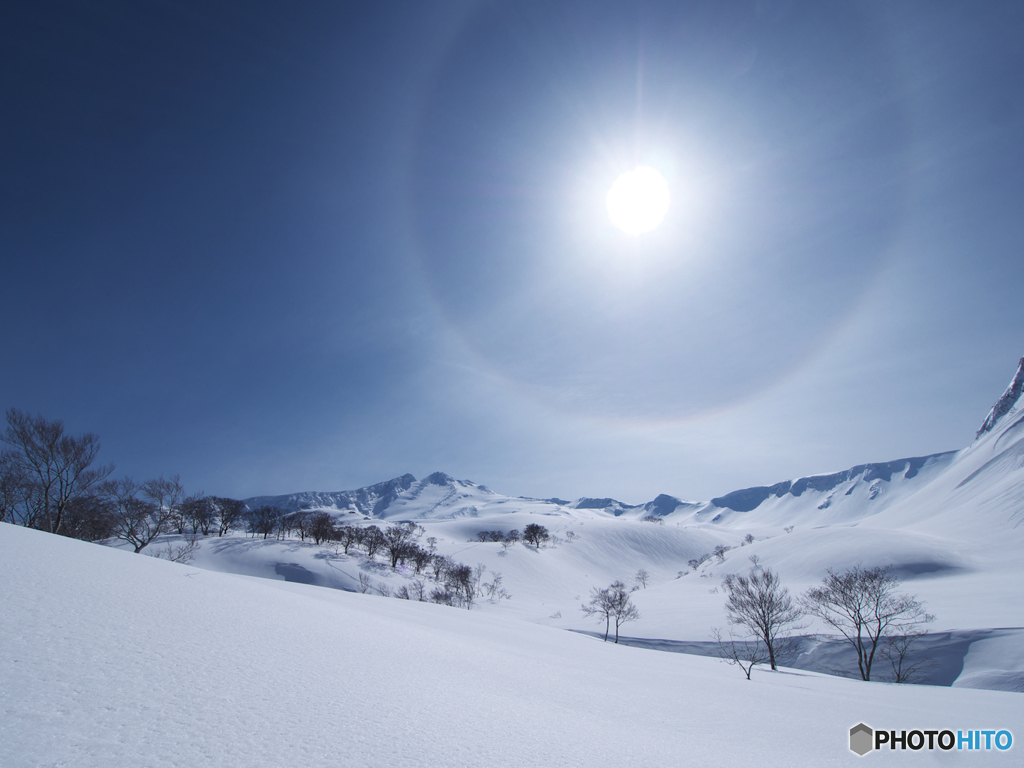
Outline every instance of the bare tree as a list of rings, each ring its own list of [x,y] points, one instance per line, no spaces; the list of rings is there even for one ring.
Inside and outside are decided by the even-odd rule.
[[[310,511],[302,509],[291,513],[285,516],[288,522],[289,529],[298,533],[301,541],[305,541],[306,537],[310,535],[311,515]]]
[[[397,567],[399,561],[407,552],[410,544],[414,541],[417,533],[417,527],[412,523],[407,523],[390,526],[384,531],[382,547],[389,557],[393,569]]]
[[[434,555],[430,563],[433,573],[433,578],[435,582],[439,582],[444,578],[445,574],[454,564],[452,560],[446,556],[442,555]]]
[[[180,535],[184,535],[189,522],[180,506],[173,514],[168,522],[169,529]]]
[[[360,592],[365,594],[372,586],[372,580],[368,573],[360,571],[358,578]]]
[[[543,526],[535,523],[530,523],[525,528],[522,534],[522,539],[527,543],[532,544],[539,549],[542,543],[550,539],[549,531]]]
[[[353,526],[348,525],[338,526],[337,534],[344,553],[347,556],[351,547],[359,541],[360,533],[359,529]]]
[[[898,592],[900,582],[892,572],[892,566],[864,568],[859,565],[840,574],[829,569],[820,586],[811,588],[801,600],[807,611],[838,631],[855,650],[862,680],[870,681],[876,653],[887,638],[910,634],[935,618],[925,612],[923,604],[914,597]]]
[[[222,537],[238,525],[244,516],[245,506],[242,501],[234,499],[219,497],[212,497],[215,505],[218,511],[218,536]]]
[[[687,564],[694,572],[705,562],[710,559],[711,555],[706,553],[698,558],[690,559]]]
[[[408,557],[412,560],[416,574],[420,574],[430,563],[432,559],[432,555],[427,551],[415,544],[410,544],[409,548]]]
[[[413,598],[419,601],[426,601],[426,596],[425,592],[426,586],[422,580],[418,579],[414,579],[411,584],[411,593]]]
[[[181,505],[180,515],[189,525],[194,536],[200,533],[204,536],[208,536],[216,518],[217,511],[212,499],[200,493],[190,495]]]
[[[745,674],[747,681],[751,679],[752,669],[757,665],[769,661],[768,649],[758,637],[750,636],[746,639],[739,639],[731,631],[727,640],[723,637],[720,630],[716,628],[712,632],[717,644],[719,657],[728,663],[739,666]]]
[[[62,420],[50,421],[40,416],[31,416],[11,407],[7,412],[7,427],[0,440],[11,447],[2,453],[0,471],[8,480],[0,483],[3,487],[4,519],[10,517],[15,523],[56,533],[63,533],[64,517],[72,499],[87,494],[113,472],[113,465],[92,468],[100,447],[97,436],[90,433],[77,437],[67,435]]]
[[[620,627],[627,622],[638,620],[641,616],[637,607],[633,603],[622,582],[616,582],[609,588],[612,593],[613,603],[613,610],[612,617],[615,628],[615,643],[618,644]]]
[[[277,540],[283,540],[289,538],[292,534],[295,527],[295,518],[294,513],[287,513],[282,510],[277,519],[277,523],[275,527]]]
[[[24,501],[27,485],[20,467],[14,460],[13,455],[6,451],[0,453],[0,522],[20,523],[17,517],[17,513]]]
[[[650,575],[648,571],[642,568],[637,571],[635,578],[635,582],[645,590],[647,586],[650,579]]]
[[[318,545],[335,538],[336,530],[333,517],[327,511],[318,511],[310,514],[307,530],[316,545]]]
[[[510,546],[513,546],[521,540],[522,536],[519,530],[513,529],[506,533],[502,541],[503,551],[507,551]]]
[[[65,511],[63,534],[70,537],[87,541],[99,541],[115,537],[116,526],[110,501],[97,492],[88,495],[78,496],[70,501]]]
[[[604,619],[606,623],[604,637],[606,643],[610,630],[610,624],[612,612],[612,604],[608,589],[601,589],[595,586],[591,591],[591,598],[589,602],[581,605],[581,610],[588,616],[597,616]]]
[[[262,534],[264,540],[276,529],[281,512],[280,510],[274,507],[264,505],[255,509],[247,511],[246,518],[249,529],[254,538],[257,535]]]
[[[170,561],[183,564],[193,561],[195,552],[198,547],[198,542],[197,535],[193,534],[185,537],[184,541],[176,546],[168,542],[163,550],[154,552],[152,556],[159,559],[166,559]]]
[[[452,563],[446,570],[444,574],[444,580],[446,591],[452,594],[454,599],[451,604],[464,607],[468,610],[472,608],[476,594],[476,580],[474,576],[474,569],[467,565]]]
[[[911,651],[918,640],[926,634],[925,630],[921,628],[912,628],[904,633],[888,637],[882,648],[882,654],[890,663],[892,671],[892,681],[896,683],[911,683],[917,681],[924,670],[935,665],[934,660],[926,657],[912,656]]]
[[[620,581],[616,581],[606,589],[593,588],[590,602],[581,606],[582,611],[587,615],[597,615],[607,622],[603,641],[607,641],[610,630],[610,626],[614,621],[615,631],[615,643],[619,642],[619,630],[622,624],[639,619],[641,614],[632,602],[624,583]]]
[[[770,569],[761,569],[754,560],[754,566],[748,576],[728,575],[722,582],[728,594],[726,605],[727,618],[730,624],[743,626],[755,637],[765,644],[771,669],[776,670],[779,659],[786,656],[791,649],[787,639],[787,633],[794,629],[803,612],[794,604],[787,589],[781,585],[780,577]]]
[[[368,557],[372,559],[384,544],[384,536],[380,529],[376,526],[370,526],[360,529],[361,537],[360,544],[366,549]]]
[[[480,588],[487,597],[490,602],[495,603],[500,602],[501,599],[511,599],[511,596],[502,585],[503,579],[502,574],[495,572],[491,583],[482,584]]]
[[[177,474],[167,478],[161,477],[145,481],[142,485],[142,492],[144,496],[161,509],[172,513],[178,512],[185,496],[183,487]]]
[[[184,492],[176,476],[170,479],[161,478],[140,484],[129,478],[104,482],[99,489],[108,501],[115,528],[114,536],[132,545],[137,554],[155,539],[169,530],[171,520],[177,511]]]

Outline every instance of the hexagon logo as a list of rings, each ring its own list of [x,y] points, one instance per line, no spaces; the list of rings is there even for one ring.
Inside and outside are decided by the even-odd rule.
[[[864,756],[873,749],[873,732],[871,728],[864,723],[860,723],[850,729],[850,739],[849,744],[851,752],[852,751],[860,756]]]

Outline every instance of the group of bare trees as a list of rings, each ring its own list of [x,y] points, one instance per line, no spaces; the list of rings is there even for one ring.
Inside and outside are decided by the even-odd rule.
[[[800,623],[806,617],[817,618],[838,632],[841,639],[855,651],[861,680],[870,681],[879,655],[890,661],[893,682],[910,682],[923,665],[911,657],[912,643],[924,633],[922,627],[935,619],[917,598],[899,591],[900,582],[890,566],[863,567],[859,565],[842,572],[829,569],[821,584],[808,590],[799,600],[794,600],[776,572],[760,566],[756,557],[751,557],[753,567],[747,576],[729,574],[722,582],[727,594],[726,610],[728,622],[742,631],[739,637],[731,631],[726,639],[718,629],[714,631],[722,658],[741,667],[749,680],[753,666],[767,662],[773,670],[797,651],[792,633],[807,626]]]
[[[0,520],[61,535],[92,541],[115,538],[125,541],[138,553],[159,535],[172,531],[177,521],[189,519],[199,503],[199,497],[186,498],[179,477],[157,478],[139,482],[130,478],[112,479],[113,464],[96,465],[100,444],[96,435],[89,433],[79,436],[68,435],[62,420],[53,421],[12,408],[6,412],[7,426],[0,439],[6,447],[0,454]]]
[[[605,621],[604,641],[607,642],[611,626],[614,623],[615,635],[615,643],[619,643],[619,630],[623,624],[640,618],[639,610],[631,601],[630,594],[625,585],[622,581],[615,581],[609,587],[602,589],[596,587],[592,589],[590,601],[580,607],[587,616],[595,616]]]
[[[517,528],[506,532],[496,530],[486,531],[477,531],[477,539],[481,542],[496,542],[501,543],[506,551],[511,546],[521,541],[530,544],[539,549],[545,542],[557,543],[562,540],[553,537],[545,526],[535,523],[530,523],[521,533]],[[570,531],[567,535],[567,540],[571,541],[576,537],[575,533]]]
[[[484,579],[487,569],[482,565],[473,568],[436,552],[437,538],[429,537],[421,544],[424,528],[412,522],[399,523],[381,528],[375,525],[342,525],[326,510],[302,510],[287,512],[271,507],[260,507],[247,511],[244,515],[250,535],[268,537],[274,534],[279,540],[296,534],[304,541],[309,538],[314,544],[332,547],[336,554],[348,556],[359,552],[372,561],[380,555],[392,570],[401,571],[412,579],[410,583],[394,588],[383,582],[374,584],[372,577],[364,571],[359,574],[359,590],[365,593],[373,590],[382,595],[442,604],[470,609],[480,597],[496,602],[511,597],[503,586],[501,573],[493,573],[489,582]]]
[[[94,467],[100,445],[97,436],[90,433],[77,438],[67,434],[61,421],[49,421],[40,416],[32,416],[13,408],[7,411],[7,427],[0,439],[7,447],[0,454],[0,520],[54,533],[66,533],[68,514],[78,500],[93,493],[113,471],[113,465]]]
[[[494,542],[501,543],[505,552],[509,547],[513,546],[523,540],[523,535],[517,528],[506,532],[498,530],[482,531],[477,532],[477,539],[481,542]]]
[[[715,557],[719,563],[724,562],[726,554],[734,548],[723,544],[719,544],[709,553],[705,553],[697,558],[690,559],[687,564],[694,572],[704,563]],[[740,545],[742,547],[753,543],[755,539],[754,535],[747,533]],[[684,573],[680,571],[680,576]]]

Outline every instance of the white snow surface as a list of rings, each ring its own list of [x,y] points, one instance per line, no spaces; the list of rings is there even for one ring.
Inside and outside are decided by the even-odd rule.
[[[844,766],[857,759],[847,748],[848,729],[862,720],[877,728],[1008,728],[1019,738],[1024,696],[996,691],[865,683],[804,672],[755,672],[751,681],[713,659],[620,646],[504,616],[208,571],[1,524],[0,573],[5,592],[0,627],[0,765],[19,766],[511,766]],[[872,752],[878,764],[977,765],[1016,765],[1019,746],[1005,753]]]

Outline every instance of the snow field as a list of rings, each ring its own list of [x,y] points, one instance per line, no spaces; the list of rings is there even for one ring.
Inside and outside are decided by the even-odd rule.
[[[857,758],[846,749],[846,733],[860,720],[878,727],[1020,728],[1024,697],[1001,692],[869,684],[805,673],[756,671],[748,683],[736,670],[710,659],[617,646],[502,616],[210,572],[0,524],[0,577],[4,586],[4,609],[0,616],[0,765],[275,766],[507,766],[846,765]],[[880,752],[870,758],[888,764],[912,757],[917,764],[978,764],[975,754]],[[985,764],[1013,765],[1017,746],[1008,753],[985,754]]]

